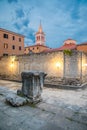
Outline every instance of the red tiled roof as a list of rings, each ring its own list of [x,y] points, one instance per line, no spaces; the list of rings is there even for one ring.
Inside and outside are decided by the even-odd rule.
[[[76,45],[74,44],[67,44],[65,45],[61,46],[63,47],[53,49],[49,49],[42,51],[45,52],[52,52],[65,50],[72,50],[76,49]]]
[[[46,47],[49,48],[49,47],[42,45],[38,45],[40,44],[36,45],[26,46],[25,48],[33,47],[38,46]]]
[[[83,42],[85,43],[81,43],[76,46],[87,45],[87,42]]]
[[[72,40],[76,41],[76,40],[69,38],[63,41]]]

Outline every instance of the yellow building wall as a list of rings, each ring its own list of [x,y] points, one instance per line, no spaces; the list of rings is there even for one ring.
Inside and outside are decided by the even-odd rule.
[[[78,47],[77,45],[77,50],[85,52],[87,52],[87,45],[79,45]]]
[[[36,46],[25,47],[24,55],[25,54],[29,54],[30,50],[34,53],[39,53],[49,48],[45,46],[35,45]]]

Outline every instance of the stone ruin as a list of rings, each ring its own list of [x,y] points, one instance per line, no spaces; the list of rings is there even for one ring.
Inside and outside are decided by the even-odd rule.
[[[27,72],[23,72],[21,73],[22,81],[22,86],[21,90],[17,90],[17,94],[11,94],[6,97],[6,101],[8,102],[13,106],[19,106],[29,103],[36,103],[42,100],[41,95],[43,88],[44,83],[44,79],[46,75],[44,72],[32,71],[25,71]]]

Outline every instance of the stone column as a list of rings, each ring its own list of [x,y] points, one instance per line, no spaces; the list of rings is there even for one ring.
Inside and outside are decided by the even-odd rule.
[[[44,79],[46,75],[44,72],[32,71],[26,71],[28,72],[23,72],[21,73],[22,81],[22,86],[21,93],[25,96],[34,101],[42,99],[41,98],[41,94],[43,89]]]

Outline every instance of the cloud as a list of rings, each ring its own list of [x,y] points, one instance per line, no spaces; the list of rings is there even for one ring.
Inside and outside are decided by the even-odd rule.
[[[23,2],[22,5],[23,7],[18,8],[15,12],[16,16],[14,25],[18,31],[19,31],[25,35],[25,43],[28,44],[30,43],[27,42],[34,43],[35,41],[35,37],[34,32],[35,34],[37,27],[38,29],[38,24],[41,18],[42,22],[42,26],[44,25],[43,29],[46,34],[46,43],[47,45],[52,47],[56,47],[60,46],[62,42],[68,38],[77,39],[75,40],[81,41],[85,39],[86,35],[84,34],[85,32],[86,33],[85,28],[87,28],[87,24],[86,23],[87,19],[86,15],[87,9],[86,3],[81,4],[83,3],[82,2],[77,0],[73,0],[73,2],[68,0],[66,3],[67,4],[61,4],[65,1],[63,0],[61,1],[55,0],[51,2],[50,1],[50,0],[43,1],[39,2],[40,1],[36,2],[33,0],[32,0],[31,4],[32,5],[28,7],[32,9],[27,10],[31,12],[32,13],[27,13],[24,9]],[[32,6],[33,3],[33,8],[31,8]]]
[[[33,39],[25,38],[25,46],[30,46],[34,44],[35,43],[31,40]]]
[[[24,27],[28,28],[29,23],[29,19],[25,18],[21,19],[16,19],[13,24],[16,29],[19,30]]]
[[[16,22],[15,21],[14,26],[17,30],[20,30],[21,28],[20,24]]]
[[[17,18],[21,18],[24,17],[24,12],[22,8],[20,8],[15,11],[16,15]]]
[[[23,21],[22,21],[24,26],[28,27],[28,25],[30,22],[28,18],[24,18]]]
[[[17,0],[8,0],[9,5],[10,4],[13,3],[17,3],[19,1]]]
[[[13,24],[17,30],[20,30],[23,26],[28,27],[29,21],[29,20],[26,16],[26,14],[22,8],[18,8],[15,10],[15,14],[13,20],[14,21]]]
[[[62,45],[63,44],[63,40],[65,40],[68,38],[70,38],[78,40],[79,43],[87,39],[87,32],[86,27],[87,29],[87,22],[86,24],[87,18],[87,0],[71,0],[73,1],[67,0],[65,3],[65,0],[60,0],[62,1],[56,0],[51,1],[49,0],[43,0],[45,1],[37,0],[38,1],[32,0],[12,0],[8,0],[9,3],[11,3],[15,4],[15,6],[11,6],[11,4],[8,4],[5,0],[1,0],[0,2],[2,1],[2,3],[0,3],[0,13],[1,18],[0,21],[5,21],[5,23],[0,24],[0,26],[5,26],[8,30],[8,28],[10,29],[12,25],[13,31],[16,30],[16,32],[20,33],[25,35],[25,43],[28,44],[34,44],[35,40],[35,33],[38,29],[40,19],[42,22],[43,31],[45,32],[46,36],[46,45],[50,46],[51,47],[57,47]],[[10,26],[9,27],[5,24],[8,23],[8,21]],[[6,9],[5,11],[2,5],[4,5]],[[13,20],[12,18],[13,16]]]
[[[24,10],[21,6],[19,9],[18,7],[15,11],[14,19],[13,22],[14,20],[13,25],[16,29],[18,33],[25,35],[25,43],[26,45],[33,44],[34,44],[35,40],[35,36],[34,33],[35,35],[35,30],[31,27],[30,26],[30,21],[29,17],[30,13],[29,13],[31,10],[31,8],[29,12],[29,9],[28,11],[24,11]]]
[[[25,44],[30,44],[30,45],[35,43],[35,30],[31,29],[33,28],[27,27],[29,28],[25,27],[21,29],[21,33],[25,35]]]

